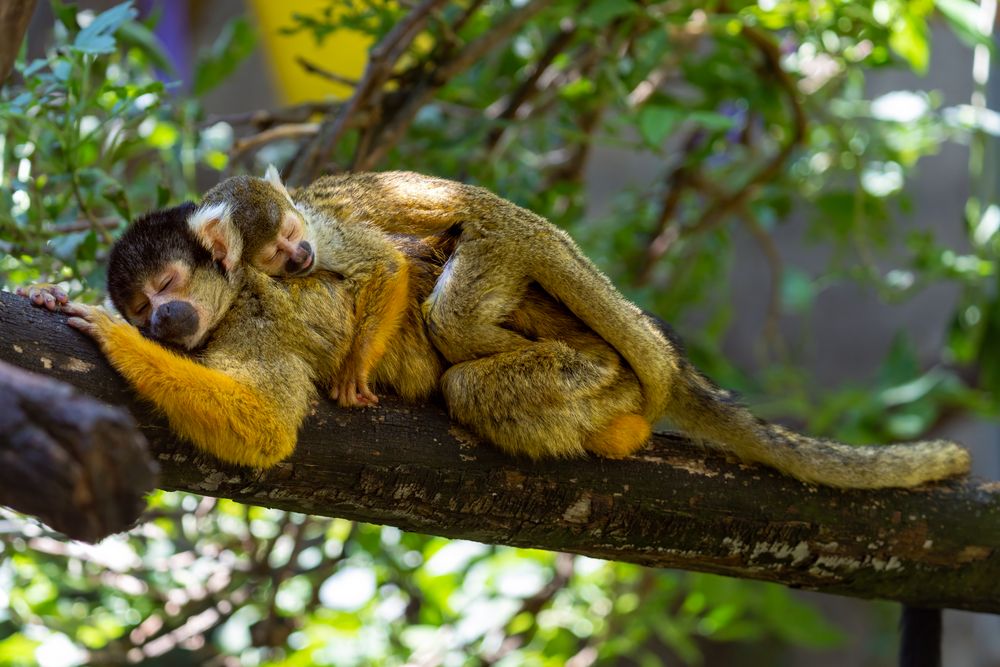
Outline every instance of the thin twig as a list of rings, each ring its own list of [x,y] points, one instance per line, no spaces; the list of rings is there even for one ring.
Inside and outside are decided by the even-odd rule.
[[[497,103],[486,109],[486,115],[501,121],[510,121],[515,119],[521,107],[539,92],[538,82],[543,73],[551,66],[556,57],[564,51],[576,35],[577,27],[574,21],[567,17],[561,21],[557,32],[550,40],[531,72],[511,95],[507,97],[506,102],[502,110],[496,110]],[[491,153],[500,140],[505,130],[504,126],[500,125],[492,129],[486,140],[486,153]],[[586,6],[589,2],[584,1],[581,5]]]
[[[744,185],[733,193],[715,200],[702,214],[697,222],[683,229],[680,235],[689,236],[701,234],[712,229],[722,222],[728,214],[752,196],[760,186],[774,179],[784,167],[794,150],[804,141],[807,128],[807,121],[793,81],[780,65],[780,50],[768,35],[750,26],[744,26],[742,31],[749,41],[755,45],[763,56],[768,70],[785,93],[791,108],[793,119],[791,136],[774,157],[750,177]]]
[[[242,138],[235,141],[230,153],[231,158],[235,160],[247,152],[255,151],[268,144],[283,140],[314,136],[319,131],[320,123],[300,123],[296,124],[288,124],[276,126],[251,136]]]
[[[301,184],[311,181],[317,174],[324,159],[345,133],[352,116],[370,103],[370,98],[380,89],[391,74],[394,64],[421,31],[431,11],[443,4],[445,0],[424,0],[401,21],[370,51],[368,65],[350,100],[332,117],[325,121],[314,139],[302,148],[291,163],[287,180],[293,184]]]
[[[358,85],[358,81],[330,71],[323,68],[301,56],[296,56],[295,62],[307,72],[329,81],[349,87],[354,88]]]
[[[250,125],[259,130],[267,129],[275,125],[308,121],[312,116],[332,113],[344,105],[342,101],[328,101],[318,102],[314,101],[274,110],[257,110],[233,114],[215,115],[209,117],[199,124],[199,128],[209,127],[221,122],[236,126]]]
[[[369,169],[378,164],[401,139],[419,111],[439,88],[463,72],[520,29],[529,20],[555,0],[533,0],[509,13],[486,33],[468,45],[451,60],[440,63],[414,86],[405,103],[383,127],[370,153],[357,161],[357,169]]]
[[[523,614],[528,614],[534,618],[538,613],[552,602],[558,592],[566,588],[572,578],[574,571],[575,556],[567,553],[558,553],[556,557],[553,577],[549,582],[534,594],[524,599],[519,609],[510,618],[515,618]],[[489,655],[480,657],[480,665],[486,667],[495,664],[529,642],[537,628],[537,624],[533,623],[524,630],[506,636],[497,651]]]
[[[654,266],[665,255],[681,236],[681,228],[677,210],[684,193],[692,183],[696,175],[688,161],[689,156],[698,148],[704,137],[704,131],[697,129],[690,132],[680,152],[678,164],[669,174],[666,179],[663,199],[653,232],[647,245],[644,257],[635,281],[638,286],[646,285],[651,278]]]
[[[52,231],[61,234],[92,230],[95,226],[104,229],[115,229],[122,224],[122,220],[118,218],[106,217],[100,217],[93,220],[87,219],[77,220],[73,222],[59,224],[51,226]]]

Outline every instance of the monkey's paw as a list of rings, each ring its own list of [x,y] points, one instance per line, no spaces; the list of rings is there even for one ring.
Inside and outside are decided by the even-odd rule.
[[[68,303],[68,297],[65,291],[57,285],[52,283],[37,283],[30,285],[16,288],[16,294],[26,297],[37,307],[43,307],[51,311],[57,311]]]
[[[341,407],[364,407],[378,405],[379,398],[368,388],[367,379],[357,374],[349,373],[335,383],[330,392],[331,399],[336,400]]]
[[[62,311],[70,315],[67,324],[93,338],[100,340],[105,329],[114,324],[114,320],[102,308],[75,303],[67,303],[62,306]]]

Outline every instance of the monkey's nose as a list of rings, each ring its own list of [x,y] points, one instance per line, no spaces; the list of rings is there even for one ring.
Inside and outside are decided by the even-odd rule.
[[[150,323],[150,333],[154,338],[165,342],[182,343],[184,339],[196,332],[199,320],[197,312],[191,304],[185,301],[175,300],[164,304],[154,310]]]
[[[306,241],[301,241],[298,245],[294,253],[289,259],[286,264],[286,273],[289,275],[305,275],[313,265],[315,256],[310,244]]]

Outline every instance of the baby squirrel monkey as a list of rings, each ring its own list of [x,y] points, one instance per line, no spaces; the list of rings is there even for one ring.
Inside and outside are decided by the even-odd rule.
[[[378,399],[369,386],[370,374],[386,351],[387,343],[399,329],[408,301],[408,263],[401,250],[380,230],[360,220],[342,220],[311,207],[308,200],[294,202],[272,165],[264,179],[242,176],[227,179],[206,193],[201,205],[189,221],[190,227],[227,271],[243,260],[257,269],[275,277],[305,276],[314,269],[330,271],[343,276],[353,288],[355,295],[355,333],[349,353],[331,391],[331,396],[343,407],[376,404]]]
[[[364,266],[357,274],[375,282],[400,270],[377,230],[416,234],[455,233],[458,241],[423,308],[427,328],[435,346],[453,366],[442,376],[442,388],[452,416],[506,448],[536,457],[577,455],[588,449],[613,457],[627,456],[647,442],[650,424],[665,416],[691,437],[753,462],[765,463],[803,481],[850,488],[908,487],[968,472],[970,460],[966,449],[947,441],[861,447],[808,437],[758,419],[694,369],[673,339],[617,291],[568,236],[545,219],[482,188],[408,172],[361,173],[327,176],[290,195],[272,167],[252,191],[227,180],[208,193],[200,210],[189,219],[193,230],[209,248],[222,237],[230,248],[243,244],[244,257],[270,275],[306,274],[317,266],[341,272]],[[546,347],[559,339],[559,331],[534,329],[523,318],[526,304],[557,300],[629,364],[626,380],[612,383],[625,393],[618,423],[605,422],[604,439],[612,446],[587,447],[558,436],[559,428],[520,435],[516,448],[504,443],[503,428],[523,417],[531,402],[507,399],[512,389],[530,393],[536,384],[549,390],[559,384],[568,396],[610,386],[589,381],[582,368]],[[357,374],[360,384],[366,363],[374,364],[397,328],[392,301],[401,296],[391,284],[372,298],[358,299],[367,309],[371,342],[361,341]],[[546,405],[535,404],[535,426],[545,421]],[[625,389],[630,378],[642,388],[638,400]],[[596,363],[588,370],[600,373],[610,367]],[[576,419],[592,424],[601,420],[577,415]],[[594,401],[584,411],[607,407]]]

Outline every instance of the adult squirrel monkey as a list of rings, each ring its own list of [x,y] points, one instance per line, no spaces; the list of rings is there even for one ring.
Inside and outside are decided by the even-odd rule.
[[[664,416],[691,437],[750,461],[767,464],[803,481],[848,488],[908,487],[968,472],[969,453],[955,442],[939,441],[861,447],[805,436],[758,419],[699,373],[684,357],[678,344],[636,306],[623,297],[566,234],[541,217],[482,188],[408,172],[360,173],[324,177],[290,194],[272,167],[263,179],[243,177],[216,185],[190,220],[193,231],[211,249],[222,239],[226,248],[243,248],[243,258],[272,276],[303,275],[318,267],[351,275],[352,267],[364,266],[368,276],[392,274],[396,261],[379,246],[378,230],[424,235],[448,233],[457,237],[455,246],[423,308],[427,328],[436,347],[453,366],[442,377],[442,389],[452,415],[488,437],[489,424],[513,423],[523,416],[510,401],[499,400],[515,382],[527,393],[538,384],[547,388],[559,383],[572,394],[578,377],[545,354],[552,334],[512,326],[526,302],[554,298],[624,358],[642,389],[639,402],[620,425],[621,441],[611,448],[618,457],[641,448],[651,423]],[[559,447],[540,433],[513,449],[535,457],[581,453],[588,447]],[[393,329],[388,316],[373,331]],[[370,312],[390,313],[393,306],[381,305]],[[238,261],[227,256],[215,253],[223,261]],[[390,301],[391,287],[381,292]]]
[[[206,193],[201,205],[188,221],[192,229],[227,271],[243,260],[271,276],[290,277],[305,275],[317,268],[337,273],[345,278],[355,295],[355,333],[351,347],[330,393],[343,407],[377,404],[377,397],[369,386],[369,375],[386,351],[387,343],[399,329],[408,303],[408,263],[399,247],[380,230],[366,223],[342,224],[336,216],[327,218],[303,201],[297,207],[272,166],[266,180],[245,176],[227,179]],[[321,224],[306,226],[303,215],[312,220],[324,220]],[[233,216],[234,202],[239,202],[239,216]],[[322,247],[325,251],[317,257],[315,247]],[[309,239],[305,236],[307,229],[313,231]]]

